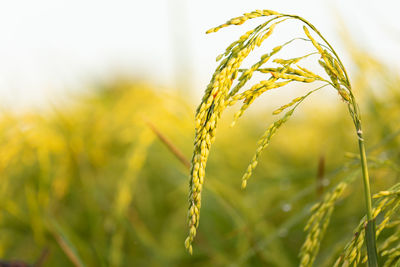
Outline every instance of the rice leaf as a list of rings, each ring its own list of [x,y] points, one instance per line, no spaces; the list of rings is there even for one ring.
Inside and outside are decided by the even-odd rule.
[[[366,236],[365,236],[367,248],[368,260],[368,266],[371,267],[377,267],[378,265],[377,253],[376,244],[375,239],[376,241],[375,231],[376,227],[375,226],[375,220],[371,220],[367,222],[366,229]]]

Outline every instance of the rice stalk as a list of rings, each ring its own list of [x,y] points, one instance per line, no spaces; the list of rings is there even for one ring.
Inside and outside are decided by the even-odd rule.
[[[216,69],[197,109],[195,120],[195,135],[194,148],[189,186],[189,201],[188,218],[189,234],[185,241],[185,248],[192,254],[192,243],[195,237],[199,225],[201,202],[201,193],[204,182],[206,165],[211,146],[215,140],[218,121],[226,108],[240,101],[242,104],[239,111],[235,114],[233,124],[240,118],[251,104],[262,94],[273,89],[278,89],[292,82],[311,83],[318,81],[326,85],[330,85],[338,92],[339,96],[346,104],[356,129],[358,139],[363,176],[365,201],[367,206],[367,213],[368,223],[373,224],[372,205],[365,149],[359,109],[353,94],[347,72],[337,54],[331,45],[313,25],[303,18],[295,15],[289,15],[267,10],[257,10],[234,18],[206,32],[211,33],[231,25],[240,25],[251,19],[261,17],[269,17],[266,22],[247,32],[229,46],[216,60],[221,62]],[[293,19],[302,23],[306,38],[294,38],[274,48],[268,53],[261,56],[260,60],[247,69],[240,68],[244,59],[274,33],[279,25],[289,19]],[[283,106],[273,113],[278,114],[285,109],[294,106],[285,115],[270,125],[259,141],[259,145],[242,179],[242,187],[245,188],[248,180],[257,164],[259,156],[277,130],[289,119],[298,105],[319,87]],[[273,62],[282,66],[278,68],[264,67],[266,63],[288,45],[292,44],[294,40],[300,40],[311,42],[315,51],[309,54],[289,59],[276,58]],[[303,67],[298,65],[300,60],[313,55],[320,55],[319,64],[331,80],[327,80]],[[375,239],[370,237],[375,231],[373,226],[367,235],[372,242],[367,242],[371,267],[375,265],[376,258]],[[244,91],[240,91],[251,78],[256,70],[266,75],[265,79]],[[313,35],[317,35],[322,42],[321,44]],[[236,80],[236,86],[232,87]]]

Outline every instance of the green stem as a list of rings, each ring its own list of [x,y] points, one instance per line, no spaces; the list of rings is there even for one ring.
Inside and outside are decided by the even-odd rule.
[[[360,128],[357,133],[358,137],[359,148],[361,161],[362,170],[364,186],[365,201],[367,208],[367,217],[368,221],[373,220],[372,211],[372,203],[369,178],[367,163],[365,148],[364,141],[362,137],[362,133]]]
[[[375,221],[373,217],[372,210],[372,201],[370,187],[369,177],[367,163],[365,147],[362,132],[360,125],[357,128],[358,141],[359,145],[360,156],[362,169],[364,189],[365,201],[367,209],[367,223],[365,231],[366,231],[366,236],[365,234],[367,248],[368,260],[368,267],[378,267],[378,261],[376,245],[376,237],[375,233],[376,233]]]

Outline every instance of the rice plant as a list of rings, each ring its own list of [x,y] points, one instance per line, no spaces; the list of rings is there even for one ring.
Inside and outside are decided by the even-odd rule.
[[[296,97],[290,102],[276,109],[272,115],[284,114],[268,127],[260,139],[255,153],[242,178],[242,188],[246,187],[247,183],[258,163],[261,153],[269,144],[272,138],[280,127],[288,121],[298,106],[312,94],[328,86],[336,90],[340,98],[346,105],[354,125],[359,149],[359,155],[363,180],[366,211],[366,217],[360,224],[356,241],[347,246],[344,253],[335,264],[349,264],[360,262],[360,250],[365,238],[369,266],[378,266],[378,261],[376,245],[376,236],[381,229],[385,228],[385,224],[381,222],[376,233],[375,224],[375,219],[385,206],[378,201],[373,209],[366,154],[359,108],[354,95],[348,74],[339,56],[331,45],[318,30],[315,26],[300,16],[284,14],[269,10],[257,10],[234,18],[218,26],[207,31],[207,33],[216,32],[225,27],[242,24],[248,20],[265,16],[266,21],[253,29],[245,33],[236,41],[229,45],[223,53],[217,57],[219,64],[214,73],[197,110],[195,118],[195,137],[189,188],[189,203],[188,218],[189,234],[185,241],[185,246],[189,253],[193,253],[192,243],[196,235],[199,224],[201,203],[201,195],[204,182],[206,166],[211,146],[215,139],[218,122],[223,112],[229,107],[241,101],[241,108],[234,116],[233,125],[259,96],[273,89],[278,89],[291,83],[311,83],[318,82],[319,86],[310,90],[303,95]],[[311,266],[318,251],[320,243],[332,213],[335,201],[339,198],[349,182],[344,181],[337,186],[316,208],[306,227],[309,233],[300,253],[301,259],[300,266]],[[285,42],[262,55],[260,59],[249,68],[242,68],[243,61],[258,47],[276,31],[280,24],[289,20],[295,20],[303,24],[303,36],[294,38]],[[287,59],[277,57],[278,53],[287,47],[293,44],[297,41],[311,42],[314,52]],[[300,65],[303,59],[315,57],[324,74],[320,75]],[[265,74],[264,79],[245,89],[255,72]],[[392,201],[393,208],[384,214],[387,222],[397,207]],[[390,196],[397,195],[391,191],[388,191]],[[276,64],[266,65],[271,62]]]
[[[280,131],[251,174],[258,179],[249,183],[245,192],[240,189],[241,180],[233,178],[247,167],[244,158],[251,158],[253,148],[264,129],[263,121],[273,109],[261,107],[255,111],[266,110],[270,112],[246,112],[246,119],[231,129],[225,124],[228,120],[221,119],[218,123],[218,141],[213,144],[213,152],[207,163],[207,181],[203,191],[202,221],[194,244],[195,256],[190,256],[183,248],[186,207],[183,203],[187,197],[187,171],[192,139],[194,105],[191,98],[174,93],[173,88],[164,91],[152,83],[117,77],[109,82],[96,82],[72,97],[64,98],[53,107],[44,105],[40,110],[31,109],[15,112],[2,108],[0,115],[0,265],[29,264],[36,266],[294,266],[301,264],[319,266],[364,266],[367,254],[365,247],[366,226],[362,187],[358,180],[361,174],[359,154],[350,152],[356,151],[351,120],[347,113],[345,101],[333,101],[328,106],[321,98],[302,106],[301,116],[294,116]],[[400,219],[398,209],[399,196],[397,183],[400,176],[400,132],[398,115],[400,110],[400,77],[391,64],[387,66],[356,45],[357,55],[352,55],[352,85],[363,113],[363,128],[367,135],[368,166],[372,178],[373,198],[372,213],[376,221],[377,245],[380,265],[395,266],[399,261]],[[321,173],[315,174],[320,157],[324,161]],[[245,61],[238,71],[238,75],[246,72]],[[265,69],[252,76],[269,75]],[[291,42],[304,42],[313,48],[312,42],[299,40]],[[279,116],[294,105],[285,109],[275,116]]]

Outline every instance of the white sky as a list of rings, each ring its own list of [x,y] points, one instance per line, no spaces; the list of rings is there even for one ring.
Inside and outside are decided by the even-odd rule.
[[[273,1],[259,0],[204,0],[200,1],[188,0],[115,0],[111,1],[93,0],[12,0],[0,0],[0,105],[21,107],[28,105],[46,103],[45,99],[60,97],[60,93],[84,89],[91,81],[106,80],[116,74],[121,73],[149,79],[159,84],[175,86],[178,74],[181,80],[185,78],[191,81],[196,94],[202,91],[215,67],[215,58],[223,49],[244,31],[239,28],[229,29],[217,34],[205,35],[206,29],[220,24],[231,18],[256,9],[270,9],[285,13],[298,14],[306,18],[319,28],[334,45],[340,47],[340,41],[337,34],[338,26],[335,22],[335,12],[339,13],[349,25],[351,31],[365,48],[369,48],[373,53],[398,66],[400,57],[399,47],[400,39],[399,1],[345,0],[334,1],[300,0]]]

